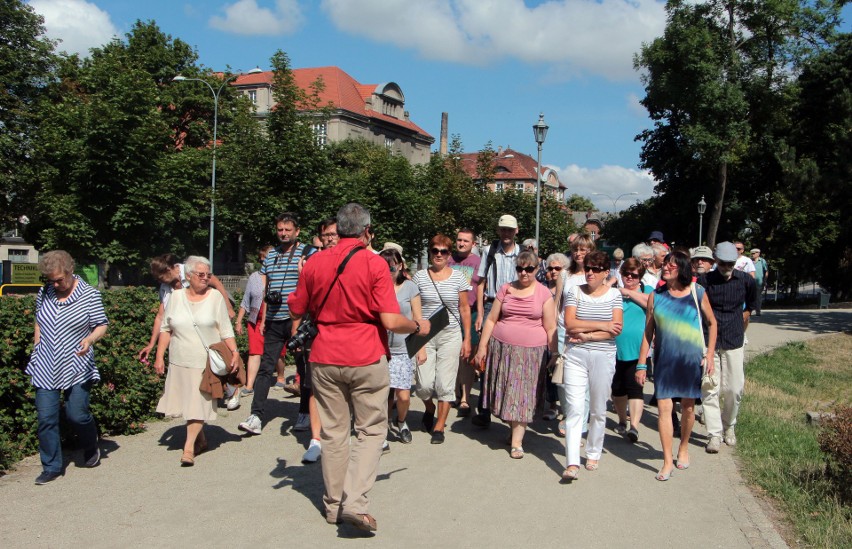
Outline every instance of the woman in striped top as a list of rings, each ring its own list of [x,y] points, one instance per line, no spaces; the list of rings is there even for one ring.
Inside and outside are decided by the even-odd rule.
[[[93,346],[106,332],[108,324],[99,292],[73,273],[75,264],[68,252],[57,250],[44,254],[39,263],[39,269],[48,282],[39,292],[36,301],[36,317],[33,352],[26,370],[36,391],[35,401],[38,417],[38,440],[43,472],[35,481],[38,485],[45,484],[61,476],[63,466],[59,422],[61,393],[64,392],[66,416],[75,429],[84,451],[84,459],[87,467],[96,467],[100,461],[97,427],[89,409],[89,396],[92,385],[101,379],[94,360]]]
[[[621,293],[604,282],[609,273],[610,262],[606,252],[589,253],[584,259],[585,284],[570,288],[565,304],[564,315],[568,342],[564,357],[564,383],[568,404],[566,426],[566,466],[562,480],[571,481],[577,478],[580,462],[580,450],[585,396],[588,387],[590,395],[590,417],[586,448],[586,470],[596,471],[601,456],[604,438],[606,403],[615,369],[616,347],[614,339],[621,331],[623,319],[623,307]]]

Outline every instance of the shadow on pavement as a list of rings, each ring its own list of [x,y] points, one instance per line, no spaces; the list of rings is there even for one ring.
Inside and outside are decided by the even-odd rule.
[[[839,330],[852,330],[852,314],[848,311],[830,311],[774,310],[765,310],[759,317],[751,316],[750,323],[777,326],[790,331],[809,332],[820,334],[835,332]]]

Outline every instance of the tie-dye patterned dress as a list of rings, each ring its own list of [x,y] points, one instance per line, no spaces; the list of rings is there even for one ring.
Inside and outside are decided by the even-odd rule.
[[[690,293],[681,298],[673,297],[668,291],[666,286],[655,289],[654,302],[654,319],[656,324],[654,354],[654,367],[656,395],[658,399],[680,398],[700,398],[701,394],[702,360],[704,345],[701,323],[695,301]],[[696,284],[697,299],[700,304],[704,294],[704,288]]]

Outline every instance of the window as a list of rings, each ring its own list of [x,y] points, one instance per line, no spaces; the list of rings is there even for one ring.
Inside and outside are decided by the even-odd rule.
[[[502,182],[498,182],[496,183],[495,184],[495,192],[502,192],[504,189],[504,183]]]
[[[8,251],[8,258],[10,262],[17,263],[24,263],[28,262],[29,255],[29,251],[26,249],[11,249],[11,247]]]
[[[315,144],[321,148],[323,148],[327,143],[327,124],[323,122],[324,123],[319,123],[313,124],[313,129],[315,140]]]
[[[247,94],[252,103],[255,104],[257,103],[257,90],[248,90]]]
[[[525,187],[525,184],[522,182],[519,182],[515,183],[515,189],[520,191],[524,191]]]
[[[390,150],[393,148],[394,140],[392,139],[393,138],[387,137],[385,139],[385,145],[386,149]]]

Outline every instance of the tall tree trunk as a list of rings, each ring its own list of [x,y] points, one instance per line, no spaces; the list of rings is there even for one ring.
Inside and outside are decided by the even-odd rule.
[[[706,240],[709,247],[713,248],[716,243],[716,239],[722,213],[726,188],[728,163],[723,161],[719,164],[717,173],[716,192],[712,199]]]

